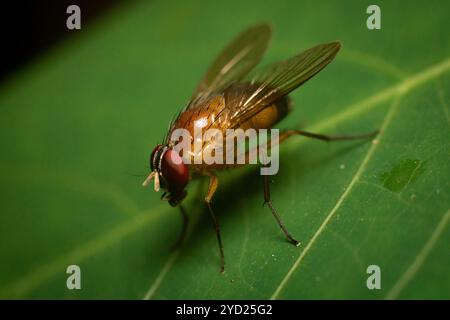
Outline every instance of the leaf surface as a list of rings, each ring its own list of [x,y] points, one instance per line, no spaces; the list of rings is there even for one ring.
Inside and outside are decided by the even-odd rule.
[[[382,4],[382,30],[369,31],[365,26],[367,2],[273,1],[263,5],[250,1],[234,6],[228,2],[182,2],[170,5],[159,1],[122,6],[79,32],[0,87],[1,178],[0,251],[0,298],[27,298],[224,299],[403,298],[450,298],[450,256],[448,252],[450,208],[450,43],[448,39],[448,5],[434,0],[421,4],[390,1]],[[334,62],[310,82],[293,93],[294,111],[280,126],[284,128],[301,127],[314,132],[333,134],[364,133],[378,128],[382,131],[375,141],[324,143],[295,136],[281,146],[280,171],[271,184],[274,205],[292,234],[303,243],[298,249],[285,241],[267,207],[263,208],[262,181],[255,167],[222,174],[214,206],[221,223],[226,260],[226,272],[220,276],[216,237],[202,202],[195,199],[199,185],[191,185],[187,206],[191,219],[189,238],[180,250],[170,251],[182,224],[177,211],[159,200],[159,195],[140,187],[141,179],[129,174],[148,174],[148,155],[164,136],[169,120],[185,103],[210,62],[230,38],[257,21],[271,21],[275,31],[265,62],[281,60],[319,43],[340,39],[344,46]],[[82,290],[66,289],[66,268],[74,263],[82,269]],[[367,290],[367,266],[378,265],[381,269],[381,290]]]

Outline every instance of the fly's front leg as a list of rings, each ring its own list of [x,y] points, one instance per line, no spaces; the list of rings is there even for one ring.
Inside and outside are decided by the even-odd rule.
[[[290,243],[294,244],[295,246],[299,246],[300,242],[297,240],[293,238],[293,237],[287,229],[284,224],[280,217],[277,213],[273,206],[270,195],[270,188],[268,175],[264,175],[264,204],[265,204],[269,207],[279,226],[284,233]]]
[[[188,224],[189,221],[188,216],[183,206],[182,205],[178,205],[182,219],[182,228],[177,240],[173,246],[173,249],[176,249],[180,247],[186,237],[187,230]]]
[[[182,220],[182,225],[180,233],[177,240],[171,248],[176,249],[180,247],[183,243],[187,236],[188,230],[189,219],[186,211],[184,207],[180,204],[178,204],[178,206]],[[204,186],[202,182],[205,180],[202,180],[198,183],[194,197],[195,200],[201,199],[200,195],[202,194]]]
[[[218,178],[212,173],[208,172],[206,174],[210,179],[208,190],[205,199],[215,230],[219,247],[221,260],[221,265],[220,272],[223,273],[224,271],[225,262],[223,248],[220,231],[220,226],[218,220],[215,215],[211,205],[211,201],[217,189],[218,185]]]

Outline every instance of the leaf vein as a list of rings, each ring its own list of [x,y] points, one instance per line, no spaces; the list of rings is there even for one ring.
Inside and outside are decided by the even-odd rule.
[[[304,258],[319,237],[325,229],[335,214],[353,189],[353,188],[360,178],[373,154],[377,147],[377,144],[372,144],[353,177],[345,190],[339,198],[335,205],[314,234],[291,268],[288,271],[279,284],[270,298],[272,300],[277,299],[281,292],[285,287],[288,281],[299,267]],[[384,120],[380,129],[381,132],[379,138],[381,138],[392,119],[399,106],[400,94],[395,100],[392,107],[389,110]]]
[[[393,286],[389,291],[385,299],[391,300],[397,298],[403,290],[410,282],[417,273],[423,264],[435,245],[441,235],[445,229],[450,218],[450,210],[448,210],[443,216],[432,233],[430,237],[422,249],[405,272]]]

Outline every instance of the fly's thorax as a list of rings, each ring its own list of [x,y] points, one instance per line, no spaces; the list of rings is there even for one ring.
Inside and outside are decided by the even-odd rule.
[[[195,107],[187,109],[181,113],[175,121],[169,134],[170,139],[176,144],[180,140],[174,132],[176,130],[186,130],[186,134],[183,134],[183,140],[185,135],[189,135],[189,139],[191,144],[191,149],[194,150],[195,145],[201,141],[205,132],[211,130],[217,130],[224,133],[226,129],[230,127],[230,112],[226,107],[225,100],[223,95],[217,95],[200,103]],[[195,154],[182,154],[182,157],[195,156]]]
[[[200,104],[193,108],[189,108],[181,113],[176,120],[173,126],[173,129],[182,128],[188,130],[193,138],[195,132],[202,131],[211,128],[221,129],[229,126],[229,111],[226,107],[225,100],[223,95],[217,95],[200,103]]]

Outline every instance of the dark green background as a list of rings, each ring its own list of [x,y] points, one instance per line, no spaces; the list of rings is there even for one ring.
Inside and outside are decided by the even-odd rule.
[[[450,204],[449,129],[450,42],[448,28],[449,3],[445,1],[377,1],[382,13],[382,30],[371,31],[366,28],[366,8],[372,1],[144,1],[120,6],[94,24],[72,32],[76,34],[0,87],[1,182],[0,245],[0,298],[156,298],[339,298],[450,298],[449,211]],[[292,233],[303,242],[298,249],[286,243],[267,208],[263,208],[262,183],[256,170],[246,169],[223,174],[214,206],[221,221],[227,263],[225,274],[220,275],[216,239],[203,203],[190,197],[187,205],[192,221],[189,239],[179,252],[169,250],[180,229],[179,214],[150,189],[141,188],[142,179],[129,174],[146,174],[149,152],[164,136],[169,120],[185,103],[212,59],[235,34],[257,21],[268,21],[275,27],[273,40],[263,63],[286,58],[316,44],[338,39],[345,45],[335,61],[322,73],[292,95],[296,110],[281,124],[282,128],[302,127],[329,134],[358,133],[381,128],[378,144],[355,142],[328,144],[295,137],[281,148],[281,169],[272,186],[273,201]],[[66,288],[66,268],[75,263],[82,269],[82,290],[72,292]],[[381,266],[382,290],[366,289],[366,267],[372,264]],[[195,184],[189,194],[197,193]]]

